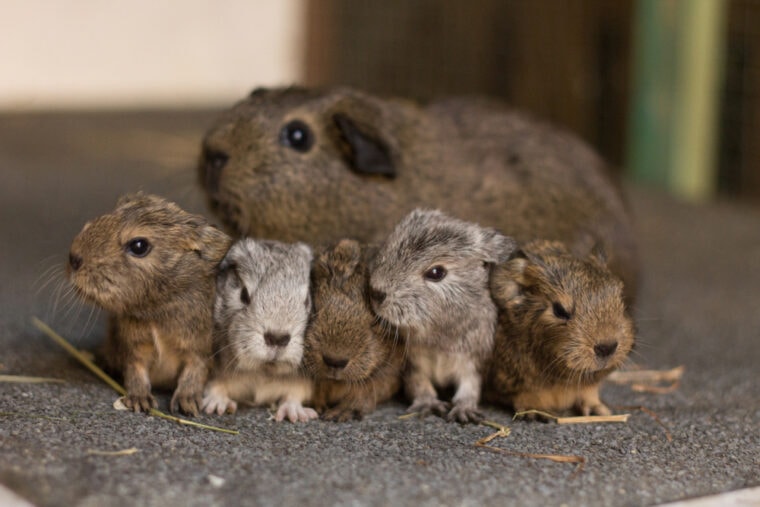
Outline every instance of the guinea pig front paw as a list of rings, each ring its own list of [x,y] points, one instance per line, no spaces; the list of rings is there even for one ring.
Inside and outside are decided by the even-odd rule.
[[[334,422],[347,422],[353,420],[361,420],[364,414],[363,411],[354,407],[337,405],[337,406],[327,410],[322,414],[321,418],[324,420]]]
[[[457,404],[450,410],[446,416],[446,420],[450,422],[457,422],[463,424],[471,423],[474,424],[478,424],[484,420],[483,414],[476,409],[478,408],[467,405],[459,405]]]
[[[208,389],[201,402],[201,408],[205,413],[210,415],[215,413],[218,415],[222,415],[226,413],[233,414],[237,411],[237,403],[225,394],[213,389]]]
[[[579,409],[580,413],[584,416],[594,415],[603,416],[608,416],[612,414],[612,411],[602,402],[597,400],[596,403],[587,403],[584,401],[580,402]]]
[[[199,414],[199,409],[202,405],[203,400],[200,393],[180,393],[179,391],[175,391],[170,403],[170,408],[171,412],[176,413],[178,410],[187,415],[196,416]]]
[[[304,407],[300,402],[292,401],[284,401],[279,406],[275,415],[275,421],[280,422],[287,418],[290,422],[307,422],[307,421],[320,418],[318,414],[313,408]]]
[[[450,410],[450,404],[436,398],[429,398],[421,398],[415,399],[413,403],[408,408],[405,412],[410,414],[413,413],[419,414],[420,417],[425,417],[432,414],[440,416],[445,416]]]
[[[137,412],[148,412],[152,409],[157,408],[157,400],[149,393],[145,394],[128,394],[122,398],[124,405],[130,410]]]

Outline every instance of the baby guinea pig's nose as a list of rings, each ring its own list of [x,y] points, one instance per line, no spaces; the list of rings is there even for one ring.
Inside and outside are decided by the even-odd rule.
[[[327,355],[323,355],[323,361],[325,365],[331,368],[340,369],[345,368],[348,363],[348,359],[341,359],[332,357]]]
[[[612,355],[616,350],[618,346],[618,342],[610,342],[612,343],[596,344],[594,347],[594,351],[596,355],[599,359],[604,359]]]
[[[277,347],[282,347],[286,346],[289,342],[291,337],[289,333],[273,332],[268,332],[264,333],[264,338],[265,342],[268,346]]]
[[[386,293],[382,291],[372,288],[370,288],[370,290],[369,294],[372,301],[376,304],[380,304],[384,301],[386,297]]]
[[[69,258],[69,264],[72,270],[76,271],[81,267],[83,260],[81,257],[73,253],[70,253]]]

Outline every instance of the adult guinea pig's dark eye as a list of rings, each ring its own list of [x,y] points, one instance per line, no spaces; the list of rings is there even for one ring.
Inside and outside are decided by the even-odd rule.
[[[314,136],[309,127],[303,121],[297,120],[293,120],[286,124],[282,129],[280,133],[280,143],[293,149],[300,152],[307,152],[312,146],[314,142]]]
[[[152,246],[149,241],[145,238],[133,238],[127,243],[126,248],[127,253],[135,257],[141,258],[146,256],[151,250]]]
[[[564,320],[570,320],[571,316],[570,312],[559,302],[553,302],[552,309],[555,317]]]
[[[243,304],[247,306],[251,303],[251,298],[249,293],[246,287],[243,287],[240,294],[240,299]]]
[[[430,281],[437,282],[443,280],[447,274],[447,270],[442,266],[436,265],[427,270],[423,275],[425,279]]]

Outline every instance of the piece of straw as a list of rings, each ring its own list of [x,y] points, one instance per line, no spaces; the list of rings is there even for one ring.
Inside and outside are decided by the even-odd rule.
[[[84,354],[73,346],[66,340],[43,322],[36,317],[32,317],[32,323],[41,331],[47,335],[79,361],[81,363],[118,393],[123,396],[126,396],[127,392],[122,386],[96,365]],[[176,423],[214,431],[237,435],[239,431],[207,425],[193,421],[169,415],[153,408],[148,413],[153,416],[176,422]]]
[[[625,414],[602,416],[604,415],[590,416],[559,417],[547,412],[536,410],[527,410],[515,413],[514,418],[521,418],[530,415],[537,415],[562,425],[575,424],[604,423],[626,423],[631,414]]]
[[[132,455],[140,451],[133,447],[134,448],[125,449],[117,451],[104,451],[92,449],[89,449],[86,451],[88,455],[105,456],[123,456]]]
[[[637,384],[648,383],[675,382],[681,379],[686,367],[682,365],[668,370],[646,370],[616,371],[611,373],[606,380],[618,384]]]
[[[0,382],[13,383],[63,383],[66,382],[62,379],[43,377],[28,376],[14,375],[0,375]]]
[[[487,444],[496,438],[509,436],[510,432],[508,427],[500,426],[500,430],[475,442],[474,446],[498,453],[517,457],[533,459],[542,459],[560,463],[574,463],[577,465],[573,473],[570,478],[574,477],[583,470],[586,460],[584,457],[576,455],[566,455],[544,454],[522,452],[516,451],[512,451],[497,447]]]

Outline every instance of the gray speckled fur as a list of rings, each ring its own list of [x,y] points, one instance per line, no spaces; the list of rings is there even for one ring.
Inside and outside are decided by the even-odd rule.
[[[302,243],[288,244],[272,241],[261,241],[245,238],[233,244],[222,262],[217,280],[217,295],[214,308],[214,333],[217,361],[213,379],[207,386],[203,409],[208,413],[235,412],[237,401],[249,401],[260,405],[280,400],[277,419],[308,420],[317,414],[300,406],[311,397],[311,383],[299,372],[303,356],[304,335],[311,307],[309,288],[309,278],[312,255],[311,248]],[[285,346],[270,346],[265,339],[265,333],[290,336]]]
[[[408,340],[409,366],[405,381],[406,392],[413,402],[411,408],[443,412],[444,408],[432,386],[453,384],[457,390],[453,399],[454,407],[447,417],[462,421],[475,420],[483,367],[492,349],[497,310],[490,297],[488,283],[490,266],[505,259],[516,246],[513,240],[491,229],[450,217],[437,210],[414,210],[399,223],[382,246],[371,264],[370,289],[386,294],[383,302],[373,299],[373,308],[380,317],[402,329]],[[446,268],[447,275],[438,282],[428,280],[422,275],[434,265]]]

